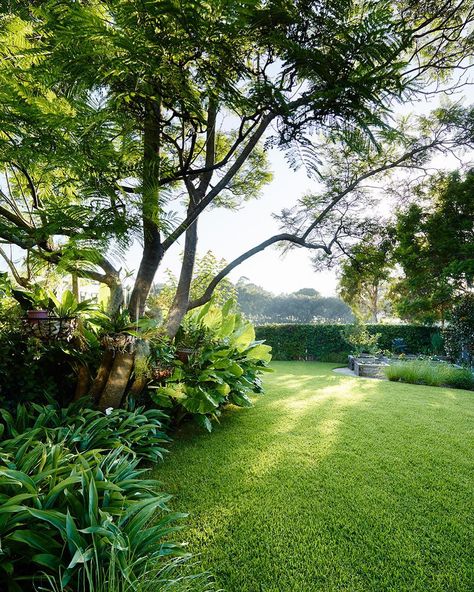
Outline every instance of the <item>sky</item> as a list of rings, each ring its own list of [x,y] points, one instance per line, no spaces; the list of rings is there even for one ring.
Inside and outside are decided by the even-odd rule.
[[[296,200],[307,191],[316,189],[316,182],[308,178],[304,170],[292,171],[288,166],[282,153],[273,148],[269,154],[270,166],[273,172],[273,181],[263,189],[260,199],[248,202],[238,211],[216,209],[205,212],[200,216],[198,233],[199,237],[198,251],[201,255],[210,250],[219,258],[223,258],[228,262],[272,235],[280,231],[277,221],[272,218],[272,213],[295,204]],[[334,295],[336,288],[335,274],[331,272],[315,273],[312,268],[309,252],[303,249],[296,249],[283,256],[276,247],[271,247],[251,258],[235,269],[229,276],[232,281],[237,281],[242,275],[273,293],[292,292],[304,287],[312,287],[325,296]],[[177,275],[179,271],[179,262],[184,238],[180,244],[168,253],[155,279],[158,284],[165,279],[164,272],[168,267]],[[130,267],[135,267],[140,251],[134,249],[134,255],[127,260]]]

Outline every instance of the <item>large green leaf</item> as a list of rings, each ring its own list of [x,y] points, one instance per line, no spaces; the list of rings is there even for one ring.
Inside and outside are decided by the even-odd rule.
[[[249,346],[255,339],[255,332],[254,327],[250,324],[246,324],[235,334],[232,337],[232,344],[238,352],[242,352],[246,350]]]

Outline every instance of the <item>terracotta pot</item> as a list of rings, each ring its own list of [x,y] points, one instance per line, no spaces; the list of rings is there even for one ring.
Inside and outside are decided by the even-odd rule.
[[[48,319],[48,314],[49,316],[48,310],[28,310],[27,312],[27,316],[28,320],[33,321]]]

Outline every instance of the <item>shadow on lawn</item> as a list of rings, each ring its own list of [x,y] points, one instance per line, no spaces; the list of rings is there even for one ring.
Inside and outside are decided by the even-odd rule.
[[[206,567],[212,570],[227,592],[310,592],[318,590],[382,591],[471,590],[467,581],[468,519],[465,502],[469,497],[468,445],[453,429],[451,408],[442,405],[442,398],[425,403],[414,389],[403,392],[386,382],[357,380],[328,373],[328,367],[313,375],[297,372],[305,366],[298,364],[293,375],[281,364],[279,373],[266,379],[269,394],[257,399],[256,408],[249,410],[229,409],[212,435],[188,433],[184,442],[179,442],[171,460],[186,467],[176,483],[177,507],[193,514],[189,534],[193,547],[206,549]],[[166,469],[159,477],[167,481]]]

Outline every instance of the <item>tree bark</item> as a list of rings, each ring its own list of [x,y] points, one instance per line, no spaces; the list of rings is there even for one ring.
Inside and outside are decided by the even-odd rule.
[[[144,128],[144,141],[142,191],[143,253],[128,308],[132,319],[135,320],[144,315],[145,303],[154,279],[155,274],[162,259],[164,252],[162,248],[158,221],[160,213],[159,202],[160,152],[161,131],[160,126],[160,104],[155,103],[147,105],[146,110]]]
[[[197,220],[186,230],[185,241],[185,246],[182,265],[178,285],[174,299],[167,318],[166,331],[170,338],[174,338],[186,313],[188,308],[191,284],[194,268],[195,258],[197,246]]]
[[[76,401],[87,395],[88,393],[90,382],[90,376],[88,368],[86,365],[81,364],[78,368],[77,382],[73,400]]]
[[[77,274],[73,272],[71,275],[72,287],[72,292],[78,302],[79,302],[80,295],[79,290],[79,282]]]
[[[177,290],[171,307],[168,316],[166,330],[169,337],[173,339],[176,335],[183,318],[188,309],[191,285],[194,268],[198,238],[197,231],[198,217],[186,228],[183,260]],[[212,167],[215,163],[217,103],[210,97],[208,109],[207,122],[205,166],[208,170],[200,176],[197,190],[191,181],[186,182],[190,200],[187,215],[189,216],[198,203],[203,199],[209,187],[213,174]]]
[[[107,350],[103,353],[101,362],[96,376],[91,387],[90,392],[91,398],[97,402],[107,382],[114,360],[114,355],[111,350]]]
[[[134,354],[128,353],[116,352],[113,364],[103,391],[102,390],[98,406],[104,412],[108,407],[116,408],[120,407],[128,384],[133,367],[134,361]]]

